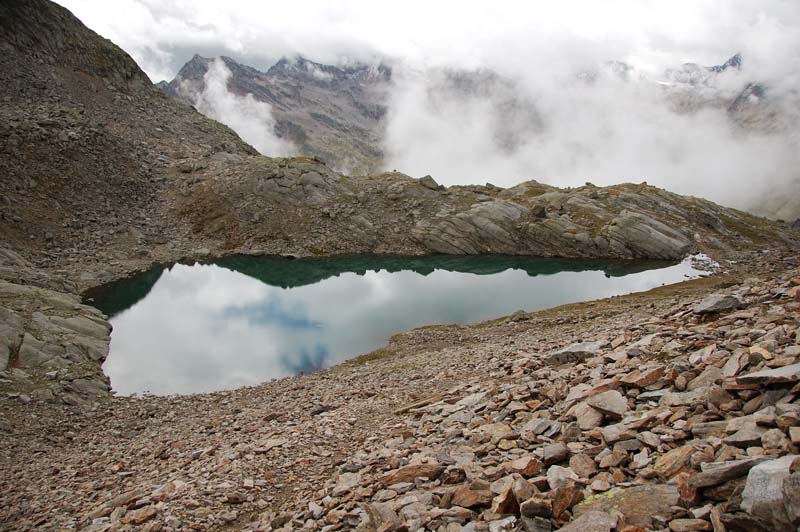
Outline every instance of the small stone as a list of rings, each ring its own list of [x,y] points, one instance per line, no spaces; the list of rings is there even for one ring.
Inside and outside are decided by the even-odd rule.
[[[576,407],[574,412],[576,417],[579,428],[584,431],[590,430],[600,426],[603,420],[603,414],[598,410],[585,403],[581,403]]]
[[[475,430],[476,433],[490,438],[492,442],[496,443],[503,439],[509,439],[515,435],[514,430],[508,425],[504,423],[492,423],[490,424],[482,425]]]
[[[579,480],[579,477],[570,469],[555,465],[552,465],[547,472],[547,480],[551,489],[557,489],[562,486],[567,482],[571,480]]]
[[[571,457],[569,461],[569,468],[573,471],[581,478],[587,479],[597,472],[597,467],[596,463],[592,458],[585,454],[576,454]]]
[[[636,439],[640,441],[652,449],[656,449],[660,446],[661,442],[661,438],[657,435],[652,432],[648,431],[644,431],[636,434]]]
[[[516,520],[516,516],[509,516],[502,519],[491,521],[489,524],[489,532],[500,532],[510,530],[512,530],[515,524]]]
[[[344,494],[361,484],[362,478],[360,474],[356,473],[342,473],[338,478],[335,486],[333,490],[333,495],[336,496]]]
[[[793,427],[789,427],[789,433],[791,440],[794,445],[800,445],[800,426],[791,426]]]
[[[617,467],[628,461],[628,453],[622,448],[615,445],[614,449],[600,460],[599,467],[602,469],[608,469],[612,467]]]
[[[751,468],[765,460],[764,456],[755,458],[742,460],[734,460],[722,462],[711,462],[702,464],[703,471],[691,477],[687,484],[693,488],[704,488],[714,486],[745,475]]]
[[[551,352],[546,355],[544,360],[546,364],[555,366],[569,363],[573,364],[581,362],[589,358],[597,355],[601,349],[607,346],[608,342],[604,340],[599,341],[576,343],[560,349]]]
[[[787,453],[791,451],[792,443],[782,430],[776,428],[767,430],[761,437],[761,444],[764,449],[773,450],[779,450]]]
[[[488,506],[491,502],[493,497],[491,492],[487,489],[474,489],[469,486],[461,486],[453,493],[452,504],[466,508],[470,508],[480,506]]]
[[[551,499],[540,494],[536,494],[520,504],[520,511],[523,516],[530,517],[543,517],[548,518],[552,516],[552,501]]]
[[[620,423],[606,426],[602,428],[603,441],[610,445],[620,441],[632,439],[636,437],[636,432]]]
[[[555,491],[553,498],[553,516],[560,519],[564,514],[576,504],[583,500],[583,490],[579,488],[576,482],[572,480],[568,480],[558,487]]]
[[[151,506],[148,506],[140,509],[127,512],[121,520],[123,523],[138,526],[148,521],[157,515],[157,511],[155,507]]]
[[[570,454],[570,450],[566,445],[560,442],[556,442],[545,446],[542,450],[543,454],[542,459],[545,465],[549,465],[558,463],[566,459]]]
[[[503,490],[492,500],[491,511],[500,515],[515,514],[519,512],[519,504],[513,491],[513,482],[508,482]]]
[[[754,423],[751,423],[746,425],[736,432],[728,437],[724,438],[724,443],[738,447],[745,448],[760,445],[762,436],[767,430],[765,427],[759,426]]]
[[[506,471],[517,473],[527,477],[532,476],[541,472],[544,466],[540,460],[534,456],[525,456],[517,459],[507,464]]]
[[[674,532],[687,532],[708,531],[713,529],[710,522],[700,519],[674,519],[669,523],[670,530]]]
[[[412,482],[417,478],[424,478],[430,480],[437,478],[446,468],[438,464],[417,464],[415,465],[410,465],[389,473],[380,478],[379,482],[387,487],[401,482]]]
[[[663,366],[641,371],[637,368],[622,378],[620,381],[622,385],[630,387],[644,388],[653,384],[663,377],[665,371]]]

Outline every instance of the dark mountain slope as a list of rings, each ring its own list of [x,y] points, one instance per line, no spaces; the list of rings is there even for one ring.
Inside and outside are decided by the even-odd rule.
[[[152,224],[152,234],[163,232],[163,225],[147,219],[165,184],[165,172],[173,159],[190,155],[209,155],[220,150],[243,154],[254,153],[233,131],[190,110],[160,93],[126,53],[90,30],[64,8],[42,0],[11,0],[0,3],[0,185],[0,235],[17,249],[35,251],[36,259],[45,260],[52,254],[70,254],[72,248],[87,244],[85,236],[99,250],[122,234],[147,232]]]

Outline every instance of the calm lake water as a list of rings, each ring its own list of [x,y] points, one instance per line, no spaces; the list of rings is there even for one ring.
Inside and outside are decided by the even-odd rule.
[[[319,370],[385,345],[392,334],[426,324],[471,323],[507,315],[519,309],[533,311],[568,303],[645,290],[701,275],[689,263],[637,262],[633,263],[505,257],[446,257],[419,258],[371,257],[301,260],[275,258],[231,257],[209,264],[177,264],[113,283],[89,294],[90,302],[110,316],[113,329],[109,356],[103,366],[116,392],[123,395],[142,393],[163,394],[204,392],[255,384],[274,378]]]

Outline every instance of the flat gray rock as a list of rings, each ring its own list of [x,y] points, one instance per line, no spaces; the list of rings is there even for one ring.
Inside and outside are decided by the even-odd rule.
[[[794,364],[777,368],[767,369],[739,376],[736,379],[739,384],[761,384],[784,383],[788,383],[800,381],[800,363]]]
[[[608,345],[608,342],[604,340],[576,343],[560,349],[548,353],[545,358],[545,363],[552,365],[559,365],[569,363],[577,363],[598,354],[600,350]]]
[[[743,308],[747,305],[734,296],[730,295],[717,294],[713,294],[700,302],[693,308],[693,312],[699,315],[716,313],[730,311]]]
[[[621,419],[624,413],[628,411],[628,403],[624,396],[619,392],[615,390],[610,390],[590,397],[587,401],[588,405],[609,416],[615,419]]]
[[[761,518],[773,526],[775,530],[789,530],[791,526],[784,504],[784,481],[791,476],[790,467],[795,460],[800,459],[799,455],[788,455],[762,463],[750,469],[742,496],[741,508],[753,516]]]

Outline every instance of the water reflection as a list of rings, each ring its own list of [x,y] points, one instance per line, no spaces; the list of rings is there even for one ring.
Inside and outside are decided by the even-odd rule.
[[[178,265],[121,282],[91,294],[99,308],[113,317],[112,349],[104,367],[119,394],[146,392],[161,394],[199,392],[237,387],[302,372],[316,371],[383,345],[391,334],[425,324],[474,322],[511,313],[516,309],[536,310],[566,303],[647,289],[698,275],[688,263],[666,266],[662,263],[635,264],[494,257],[438,257],[422,259],[378,258],[374,257],[308,261],[238,257],[212,264]]]

